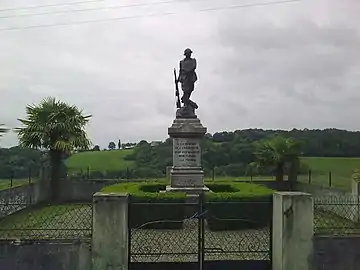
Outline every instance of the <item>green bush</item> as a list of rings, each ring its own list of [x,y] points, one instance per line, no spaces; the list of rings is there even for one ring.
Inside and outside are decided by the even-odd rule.
[[[128,193],[130,197],[130,205],[129,210],[130,224],[131,228],[162,229],[178,229],[182,228],[183,222],[182,222],[185,217],[185,206],[184,204],[186,196],[184,193],[159,193],[166,189],[166,184],[161,181],[149,183],[144,182],[136,183],[123,183],[105,187],[101,192],[111,192]]]
[[[151,168],[147,168],[146,167],[142,168],[134,169],[133,173],[133,177],[136,178],[151,178],[160,177],[164,177],[164,173],[162,171],[155,169]]]
[[[228,230],[251,229],[260,228],[268,226],[272,219],[272,196],[273,190],[269,189],[264,186],[248,183],[233,182],[231,183],[221,183],[209,184],[207,185],[213,192],[205,194],[205,202],[204,207],[207,212],[207,223],[211,231],[212,230]]]

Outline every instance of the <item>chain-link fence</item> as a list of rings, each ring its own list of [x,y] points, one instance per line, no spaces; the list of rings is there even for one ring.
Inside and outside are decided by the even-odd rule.
[[[76,204],[78,203],[63,204],[29,205],[25,203],[4,203],[0,205],[0,239],[81,239],[91,237],[92,231],[92,204]]]
[[[336,196],[323,196],[314,198],[314,226],[316,235],[317,234],[342,235],[347,234],[360,234],[360,201],[359,196],[355,196],[348,194],[350,195]]]

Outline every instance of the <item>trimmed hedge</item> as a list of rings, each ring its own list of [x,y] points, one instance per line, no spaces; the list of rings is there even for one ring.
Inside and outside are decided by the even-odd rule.
[[[217,192],[205,194],[205,202],[204,207],[207,211],[207,223],[210,230],[228,230],[251,229],[266,227],[272,222],[272,190],[263,186],[250,183],[243,183],[234,182],[230,183],[216,183],[206,185],[213,191],[219,191]],[[232,192],[229,192],[229,185],[231,188]]]
[[[139,183],[126,183],[109,186],[102,189],[102,192],[111,192],[128,193],[130,197],[129,216],[131,228],[158,229],[178,229],[182,228],[185,212],[184,203],[187,195],[183,193],[161,193],[159,192],[166,189],[166,184],[163,182],[153,182],[151,183],[141,182]]]

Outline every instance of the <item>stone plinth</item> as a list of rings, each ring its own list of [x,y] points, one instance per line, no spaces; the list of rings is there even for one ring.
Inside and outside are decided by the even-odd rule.
[[[201,164],[201,141],[207,130],[201,123],[199,119],[195,118],[177,118],[169,128],[168,133],[173,140],[173,166],[170,173],[170,180],[171,184],[167,187],[167,191],[180,191],[188,193],[197,193],[208,190],[204,185],[204,173]]]

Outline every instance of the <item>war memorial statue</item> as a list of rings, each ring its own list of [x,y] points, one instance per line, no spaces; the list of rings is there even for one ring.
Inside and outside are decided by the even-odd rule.
[[[166,188],[166,192],[172,192],[177,191],[184,192],[190,196],[199,194],[210,190],[204,184],[204,172],[202,168],[201,145],[201,140],[208,130],[201,123],[199,118],[195,114],[195,110],[199,106],[189,98],[194,90],[195,83],[198,79],[196,72],[197,63],[195,58],[191,58],[192,50],[187,48],[184,52],[185,58],[180,61],[180,69],[178,78],[176,75],[176,70],[174,69],[177,103],[176,117],[172,124],[168,129],[168,133],[173,141],[173,165],[170,171],[170,184]],[[183,94],[181,100],[177,83],[181,83]]]
[[[195,83],[198,79],[196,72],[197,62],[195,58],[191,58],[192,50],[188,48],[184,51],[185,58],[179,62],[179,77],[176,76],[176,71],[174,68],[175,81],[176,89],[177,105],[178,111],[177,109],[176,116],[178,118],[196,118],[195,111],[198,107],[196,103],[190,99],[192,93],[195,87]],[[181,99],[181,104],[180,102],[178,84],[180,82],[183,93],[183,95]],[[183,103],[183,106],[180,105]]]

